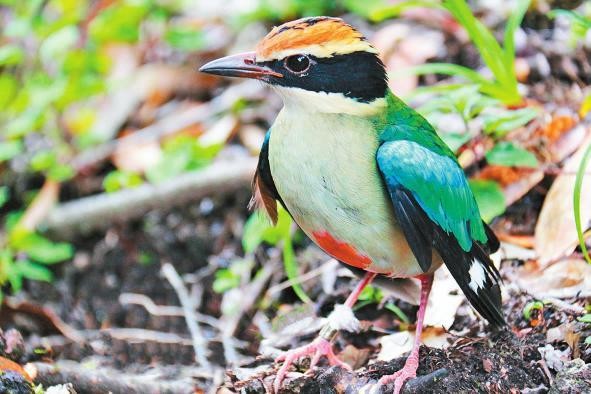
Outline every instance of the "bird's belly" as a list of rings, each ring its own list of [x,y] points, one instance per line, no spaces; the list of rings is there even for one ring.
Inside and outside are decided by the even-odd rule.
[[[401,277],[413,276],[423,273],[395,220],[390,200],[385,190],[375,162],[375,154],[378,144],[377,136],[362,128],[368,125],[334,120],[327,125],[316,120],[314,129],[304,121],[299,121],[295,130],[281,129],[286,123],[274,124],[269,145],[269,157],[272,176],[279,194],[293,218],[308,236],[330,255],[343,262],[366,270]]]

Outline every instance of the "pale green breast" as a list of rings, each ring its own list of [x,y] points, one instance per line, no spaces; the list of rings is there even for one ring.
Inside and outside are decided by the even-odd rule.
[[[353,246],[357,252],[372,259],[367,270],[399,276],[414,276],[422,272],[395,220],[390,201],[378,172],[375,156],[378,145],[378,137],[371,123],[364,118],[339,114],[313,113],[299,113],[284,108],[273,125],[269,144],[269,160],[273,179],[279,194],[298,225],[314,240],[314,232],[325,231],[339,241]]]

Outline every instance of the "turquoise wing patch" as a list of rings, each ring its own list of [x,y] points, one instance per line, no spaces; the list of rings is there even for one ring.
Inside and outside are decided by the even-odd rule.
[[[417,142],[408,140],[394,140],[385,142],[380,147],[377,154],[378,165],[388,187],[395,187],[400,186],[408,190],[413,196],[429,218],[447,232],[453,234],[464,251],[469,251],[474,241],[487,244],[487,235],[475,200],[463,171],[454,158],[437,153],[422,146]]]

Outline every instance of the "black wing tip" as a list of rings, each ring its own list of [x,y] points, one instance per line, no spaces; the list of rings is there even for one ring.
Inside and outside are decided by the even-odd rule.
[[[500,242],[498,238],[492,229],[487,223],[483,221],[483,224],[487,238],[487,242],[486,245],[488,253],[494,253],[498,251],[500,247]]]
[[[448,233],[430,220],[426,213],[422,210],[410,191],[404,187],[400,186],[390,190],[396,217],[419,264],[424,271],[428,270],[431,265],[431,252],[432,248],[438,251],[448,269],[475,310],[493,326],[502,326],[506,325],[501,306],[501,294],[500,290],[501,276],[489,257],[489,248],[498,248],[498,240],[490,228],[484,224],[489,240],[485,246],[474,241],[471,250],[467,251],[462,248],[453,234]],[[474,263],[479,265],[477,272],[481,279],[475,280],[470,271]],[[476,286],[472,283],[473,278],[478,284]]]

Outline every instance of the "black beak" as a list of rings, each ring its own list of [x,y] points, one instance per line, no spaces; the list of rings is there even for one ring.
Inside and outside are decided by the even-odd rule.
[[[236,77],[249,78],[263,80],[270,76],[282,78],[283,75],[265,66],[258,65],[256,62],[255,52],[248,52],[246,53],[224,57],[210,62],[202,66],[199,70],[200,72],[229,77]]]

